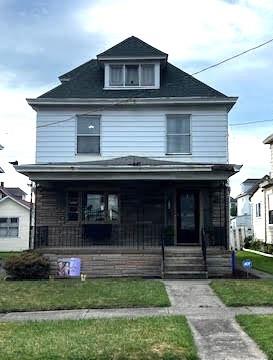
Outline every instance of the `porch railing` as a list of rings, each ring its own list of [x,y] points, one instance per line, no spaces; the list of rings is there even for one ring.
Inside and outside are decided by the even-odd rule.
[[[53,226],[36,226],[35,239],[35,248],[42,248],[47,247],[51,248],[62,247],[80,247],[105,246],[137,248],[138,249],[150,247],[164,247],[166,228],[163,224],[138,223],[128,224],[91,224],[75,225]]]

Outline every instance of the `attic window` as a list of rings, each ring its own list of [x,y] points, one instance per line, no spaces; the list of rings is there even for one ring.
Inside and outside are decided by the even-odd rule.
[[[138,87],[156,87],[156,77],[155,73],[157,68],[156,64],[146,63],[148,64],[112,64],[106,66],[105,75],[106,78],[105,83],[105,87],[118,88],[125,88],[129,87],[133,88]]]

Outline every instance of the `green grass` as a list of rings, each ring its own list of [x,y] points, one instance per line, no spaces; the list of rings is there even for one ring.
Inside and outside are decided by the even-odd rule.
[[[0,252],[0,260],[5,260],[10,257],[10,256],[19,254],[19,252]]]
[[[224,303],[229,306],[262,306],[273,305],[273,280],[215,280],[211,282],[211,287]]]
[[[253,267],[258,270],[260,270],[268,273],[273,274],[273,257],[267,257],[257,254],[246,251],[238,251],[236,254],[237,263],[241,265],[243,260],[246,259],[251,259],[253,263]]]
[[[260,348],[267,356],[269,360],[273,360],[273,315],[240,315],[236,317],[236,318],[239,323],[244,330],[257,343]]]
[[[77,279],[70,280],[40,281],[0,281],[0,312],[21,311],[49,310],[66,309],[97,308],[109,308],[169,306],[170,302],[163,283],[158,280],[128,279],[89,279],[83,282]]]
[[[155,317],[131,319],[122,318],[118,319],[80,320],[51,321],[16,323],[0,323],[0,359],[7,360],[19,359],[24,360],[105,360],[154,360],[158,359],[173,360],[198,360],[197,354],[191,333],[185,318],[181,316],[170,316],[166,317]]]

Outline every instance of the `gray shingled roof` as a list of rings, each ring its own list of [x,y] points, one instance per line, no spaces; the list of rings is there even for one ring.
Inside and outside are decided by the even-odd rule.
[[[136,57],[149,57],[156,56],[154,57],[160,56],[167,57],[167,54],[157,49],[146,43],[140,39],[134,36],[131,36],[116,45],[105,51],[97,55],[99,57]]]
[[[100,160],[80,162],[53,162],[38,164],[34,165],[45,165],[68,166],[77,166],[81,165],[88,166],[103,166],[101,167],[110,166],[143,166],[159,166],[157,167],[164,166],[187,165],[189,166],[194,165],[198,165],[207,166],[205,165],[213,166],[213,170],[230,170],[235,166],[231,164],[222,164],[200,163],[193,163],[177,161],[159,160],[140,156],[130,155],[126,156],[104,160]],[[30,164],[26,166],[31,166]]]
[[[41,98],[125,98],[149,98],[172,97],[204,97],[225,98],[227,96],[196,79],[190,75],[171,64],[167,63],[166,67],[161,70],[161,83],[159,89],[155,89],[103,90],[104,84],[104,71],[100,66],[98,60],[94,59],[61,76],[65,78],[70,77],[70,81],[65,81],[60,85],[38,97]]]

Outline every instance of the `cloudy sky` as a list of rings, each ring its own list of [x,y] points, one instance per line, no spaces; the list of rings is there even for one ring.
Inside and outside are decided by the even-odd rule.
[[[17,160],[21,163],[34,163],[35,147],[35,112],[26,104],[25,97],[35,97],[58,84],[57,76],[96,56],[100,52],[129,36],[134,35],[169,54],[169,61],[186,71],[192,73],[230,56],[273,38],[273,0],[168,0],[140,0],[136,1],[129,0],[0,0],[0,143],[6,147],[0,153],[1,166],[6,170],[6,174],[1,174],[0,179],[10,186],[19,185],[26,189],[27,179],[15,174],[7,162]],[[244,165],[242,172],[231,179],[232,195],[238,194],[240,182],[247,177],[261,177],[269,171],[269,148],[261,143],[265,137],[273,132],[273,120],[261,123],[236,126],[232,124],[273,119],[273,43],[218,67],[199,74],[197,78],[230,96],[239,96],[239,101],[230,113],[230,162]]]

